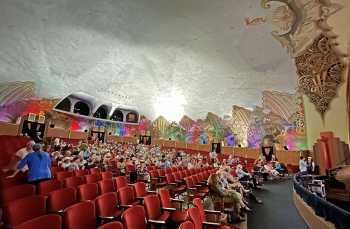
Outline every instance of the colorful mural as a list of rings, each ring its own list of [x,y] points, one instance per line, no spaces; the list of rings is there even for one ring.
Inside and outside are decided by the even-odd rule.
[[[56,128],[62,128],[82,132],[94,128],[101,128],[106,130],[107,135],[124,136],[150,135],[155,139],[167,139],[195,144],[207,144],[211,142],[223,142],[228,146],[238,146],[254,148],[258,148],[262,140],[266,136],[272,136],[276,144],[276,148],[282,148],[285,146],[292,150],[301,150],[306,149],[306,142],[303,106],[301,96],[297,94],[291,94],[272,91],[264,91],[262,94],[262,107],[257,107],[250,109],[234,105],[232,108],[232,114],[221,117],[219,115],[209,112],[204,119],[194,120],[185,115],[178,123],[174,122],[170,122],[161,116],[152,121],[145,116],[141,116],[139,125],[133,125],[110,123],[99,121],[87,120],[83,118],[72,117],[52,111],[53,107],[58,100],[54,99],[39,98],[35,97],[35,88],[33,83],[29,82],[14,82],[7,85],[1,84],[0,103],[1,108],[0,117],[0,121],[9,122],[15,122],[20,117],[32,113],[45,115],[47,121],[50,125],[54,124]]]

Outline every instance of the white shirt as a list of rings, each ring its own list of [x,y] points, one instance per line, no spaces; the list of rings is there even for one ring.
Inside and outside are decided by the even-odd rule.
[[[305,161],[304,160],[300,160],[299,163],[299,168],[300,172],[307,172],[307,165]]]
[[[21,148],[21,149],[17,151],[15,155],[21,159],[21,160],[25,158],[28,154],[32,152],[33,151],[27,151],[27,149],[25,148]],[[28,170],[28,166],[26,165],[20,170],[23,172],[27,171]]]

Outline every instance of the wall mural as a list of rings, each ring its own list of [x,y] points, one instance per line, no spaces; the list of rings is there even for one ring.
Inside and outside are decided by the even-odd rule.
[[[82,118],[72,117],[52,111],[53,106],[57,103],[58,99],[40,98],[36,97],[34,92],[35,86],[33,82],[12,82],[8,83],[0,84],[1,91],[0,98],[0,121],[15,123],[21,117],[31,113],[45,115],[47,123],[56,127],[54,128],[60,128],[83,132],[92,128],[106,130],[107,135],[125,136],[146,135],[150,135],[156,139],[169,139],[188,143],[203,144],[207,144],[211,142],[223,142],[228,146],[235,146],[240,145],[244,147],[257,148],[265,136],[272,136],[275,140],[277,147],[282,148],[285,146],[292,150],[302,150],[307,148],[304,124],[304,115],[302,101],[299,94],[291,94],[272,91],[263,91],[262,98],[263,103],[262,107],[256,107],[252,110],[234,105],[232,108],[232,114],[221,117],[219,115],[209,112],[204,119],[195,120],[185,115],[178,123],[174,122],[170,122],[161,116],[152,121],[142,115],[139,126],[123,124],[107,123],[102,121],[88,120]]]
[[[273,25],[276,29],[271,33],[274,38],[281,43],[281,45],[287,49],[291,57],[295,59],[298,77],[298,86],[301,92],[308,96],[310,100],[316,107],[316,108],[323,117],[328,108],[330,103],[334,97],[336,97],[339,86],[343,81],[342,76],[345,68],[341,58],[345,56],[337,53],[335,46],[337,45],[335,41],[336,36],[331,33],[331,29],[327,24],[327,19],[342,8],[339,4],[335,4],[328,0],[321,1],[317,0],[261,0],[262,8],[269,10],[270,15],[266,17],[265,21]],[[255,25],[260,23],[254,23],[253,22],[246,25]]]

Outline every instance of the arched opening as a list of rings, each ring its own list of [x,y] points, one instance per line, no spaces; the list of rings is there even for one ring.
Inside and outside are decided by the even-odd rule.
[[[93,116],[94,117],[96,118],[107,119],[108,112],[108,108],[104,105],[101,105],[96,111]]]
[[[55,108],[56,109],[64,111],[70,112],[71,106],[71,100],[70,102],[69,98],[66,98],[62,100]]]
[[[132,111],[133,112],[129,112],[126,117],[126,122],[135,123],[139,122],[138,121],[138,115],[137,113]]]
[[[73,114],[74,113],[76,113],[81,115],[88,116],[90,114],[90,110],[89,105],[84,102],[81,101],[77,102],[74,106]]]
[[[122,122],[124,117],[123,113],[121,113],[123,112],[119,110],[115,110],[112,115],[110,119],[114,121],[118,121]]]

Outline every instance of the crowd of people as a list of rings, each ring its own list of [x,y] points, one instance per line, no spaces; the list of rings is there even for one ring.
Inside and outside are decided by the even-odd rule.
[[[149,166],[156,166],[163,169],[174,167],[183,167],[189,169],[207,167],[210,165],[216,168],[216,173],[211,174],[208,180],[208,185],[210,192],[209,199],[213,202],[218,198],[223,198],[225,203],[231,203],[234,210],[238,215],[236,221],[243,221],[242,212],[252,211],[248,205],[248,199],[252,199],[259,203],[263,203],[253,193],[253,189],[259,189],[264,179],[282,176],[287,173],[287,168],[275,158],[271,161],[267,161],[263,156],[257,159],[253,164],[251,171],[247,170],[247,162],[231,155],[226,159],[220,160],[215,152],[207,154],[200,154],[188,153],[174,149],[163,149],[159,146],[148,146],[140,144],[122,143],[103,143],[98,141],[91,143],[82,141],[75,145],[68,144],[59,139],[56,139],[49,144],[37,144],[32,141],[28,142],[25,148],[19,150],[13,159],[12,168],[5,169],[15,171],[8,178],[14,177],[20,172],[24,172],[28,171],[28,182],[33,183],[37,183],[51,178],[51,168],[52,164],[66,170],[70,171],[93,168],[97,167],[105,170],[109,170],[112,163],[116,164],[118,170],[121,175],[125,174],[128,166],[132,166],[135,170],[135,174],[145,174],[145,180],[149,180]]]

